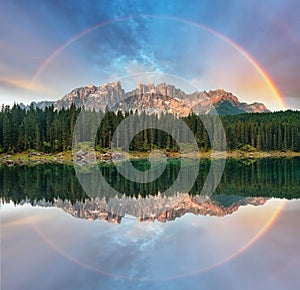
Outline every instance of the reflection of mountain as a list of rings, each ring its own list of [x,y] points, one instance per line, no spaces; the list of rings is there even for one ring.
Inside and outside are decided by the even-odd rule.
[[[78,107],[84,107],[89,110],[100,110],[104,111],[107,105],[110,106],[115,105],[112,109],[126,111],[133,110],[144,111],[151,113],[168,112],[180,116],[186,116],[193,112],[197,114],[204,114],[209,113],[214,106],[220,115],[245,113],[246,112],[266,112],[268,111],[264,104],[260,103],[247,104],[239,102],[238,98],[231,93],[223,90],[216,90],[197,92],[191,94],[187,94],[183,91],[173,85],[163,83],[155,85],[153,84],[138,84],[136,89],[130,92],[125,92],[122,88],[120,82],[112,82],[97,87],[92,85],[75,89],[56,102],[41,102],[33,104],[42,109],[53,104],[55,108],[60,109],[69,107],[73,104]]]
[[[264,204],[267,199],[260,197],[244,197],[219,195],[213,196],[209,199],[199,202],[200,196],[191,196],[187,194],[180,194],[171,197],[151,196],[144,198],[132,198],[124,196],[121,198],[111,198],[108,202],[104,199],[99,199],[82,201],[78,201],[73,204],[69,201],[65,201],[58,199],[51,203],[43,200],[35,203],[40,206],[52,206],[63,209],[66,212],[78,218],[94,220],[99,219],[115,223],[120,223],[125,214],[134,216],[140,221],[152,221],[156,220],[163,222],[174,220],[179,217],[183,216],[187,213],[192,213],[196,215],[206,215],[222,217],[231,214],[239,209],[240,206],[251,205],[259,206]]]

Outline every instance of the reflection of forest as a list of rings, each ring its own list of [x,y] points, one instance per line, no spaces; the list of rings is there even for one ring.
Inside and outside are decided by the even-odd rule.
[[[289,199],[300,197],[300,158],[267,159],[249,160],[244,161],[240,160],[227,160],[225,170],[221,181],[215,193],[217,195],[232,195],[248,197],[255,196],[285,198]],[[70,201],[71,203],[88,198],[81,186],[79,182],[72,166],[44,164],[43,165],[29,166],[0,167],[0,190],[1,196],[4,201],[12,201],[19,204],[22,200],[27,199],[32,202],[42,200],[51,201],[58,198]],[[98,166],[106,180],[115,190],[128,196],[143,197],[163,192],[173,184],[178,174],[180,167],[180,162],[176,159],[170,159],[163,174],[154,182],[146,183],[137,183],[127,180],[119,174],[116,168],[111,164],[105,164]],[[190,193],[195,196],[200,193],[208,173],[210,162],[209,160],[201,160],[199,174],[197,179]],[[104,197],[107,201],[111,198],[110,193],[100,190],[100,194],[96,196],[101,199]],[[147,165],[145,161],[141,160],[135,160],[135,167],[142,169]]]

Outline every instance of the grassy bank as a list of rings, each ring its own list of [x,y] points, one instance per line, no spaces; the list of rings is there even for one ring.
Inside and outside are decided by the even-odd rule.
[[[25,165],[46,163],[50,163],[73,164],[73,157],[71,149],[70,151],[55,153],[28,152],[24,152],[12,154],[0,154],[0,164],[5,165]],[[277,151],[270,151],[266,152],[262,151],[248,152],[237,150],[233,151],[227,151],[226,158],[240,159],[244,159],[271,158],[281,158],[285,157],[290,158],[300,156],[300,152],[286,151],[287,152]],[[108,161],[112,159],[109,153],[104,154],[102,153],[96,152],[96,160],[100,162],[103,161]],[[149,152],[131,152],[130,157],[135,159],[142,158],[149,158]],[[212,151],[206,152],[199,152],[199,157],[205,159],[212,158]],[[163,152],[169,158],[178,158],[181,156],[179,152]],[[185,155],[185,157],[192,157],[194,156]],[[218,156],[222,157],[221,155]]]

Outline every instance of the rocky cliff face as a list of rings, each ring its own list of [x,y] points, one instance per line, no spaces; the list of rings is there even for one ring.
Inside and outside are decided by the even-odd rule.
[[[83,107],[87,110],[92,110],[94,109],[98,111],[100,110],[104,111],[107,106],[111,107],[111,104],[118,102],[119,99],[124,97],[125,91],[121,87],[120,82],[113,82],[97,87],[93,85],[88,86],[75,89],[73,91],[66,95],[60,100],[54,103],[54,107],[60,110],[60,109],[70,107],[72,103],[77,107]]]
[[[52,206],[63,209],[66,212],[78,218],[93,220],[100,219],[109,222],[116,223],[120,223],[126,214],[135,217],[140,221],[152,221],[157,220],[160,222],[170,221],[185,215],[187,213],[192,213],[196,215],[206,215],[222,217],[233,213],[238,210],[240,206],[251,205],[259,206],[264,204],[267,199],[260,197],[239,197],[233,196],[231,200],[222,201],[223,196],[213,196],[209,199],[201,201],[200,196],[191,196],[187,194],[179,194],[169,197],[155,196],[151,196],[144,198],[134,198],[123,196],[119,198],[112,198],[107,201],[104,199],[87,200],[84,202],[77,201],[74,205],[69,201],[57,200],[53,203],[46,203],[44,200],[36,203],[40,206]]]
[[[122,88],[120,82],[113,82],[96,87],[92,85],[75,89],[58,101],[49,104],[53,104],[56,109],[60,109],[70,107],[72,103],[77,107],[83,107],[88,110],[104,111],[107,106],[112,109],[126,111],[133,110],[144,111],[148,113],[159,113],[161,112],[174,114],[178,116],[186,116],[192,112],[199,114],[206,114],[215,108],[220,115],[229,114],[233,114],[249,112],[266,112],[268,111],[264,104],[260,103],[247,104],[239,102],[238,98],[231,93],[220,89],[216,90],[197,92],[191,94],[187,94],[180,89],[175,87],[174,85],[162,83],[155,86],[153,83],[149,84],[138,84],[135,90],[126,93]],[[43,108],[47,102],[41,102],[34,105]]]
[[[241,103],[241,108],[246,111],[249,112],[259,113],[260,112],[267,112],[269,111],[265,106],[264,104],[256,102],[255,102],[251,104],[243,103]]]

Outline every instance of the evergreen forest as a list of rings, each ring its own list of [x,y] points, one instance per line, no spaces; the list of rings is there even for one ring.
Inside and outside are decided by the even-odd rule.
[[[73,105],[69,109],[55,110],[53,106],[43,109],[35,108],[32,104],[27,111],[16,104],[11,107],[2,105],[0,116],[0,153],[13,153],[34,150],[47,153],[64,151],[72,149],[73,130],[77,119],[81,111]],[[222,122],[226,136],[227,150],[233,150],[242,149],[263,151],[282,150],[300,151],[300,111],[284,111],[265,113],[251,113],[221,116]],[[95,127],[97,132],[95,140],[95,150],[104,151],[111,147],[112,137],[119,124],[130,115],[132,121],[125,128],[124,136],[128,136],[130,132],[134,130],[134,125],[142,128],[146,124],[152,128],[140,131],[130,142],[130,150],[137,151],[147,151],[153,149],[160,148],[171,151],[178,151],[177,139],[184,143],[184,132],[180,132],[176,126],[172,129],[172,124],[176,124],[176,117],[171,114],[156,114],[148,115],[144,112],[140,113],[131,111],[126,113],[120,111],[116,112],[106,110],[105,112],[97,112],[93,111],[85,112],[85,124],[87,124],[82,131],[83,139],[89,140]],[[193,133],[200,150],[206,151],[211,148],[209,135],[202,121],[213,124],[214,116],[207,115],[203,116],[191,115],[180,118],[186,123]],[[159,129],[155,129],[158,122],[168,123],[173,133],[169,134]],[[120,141],[116,146],[122,149],[124,144]],[[99,117],[102,121],[98,128]]]

